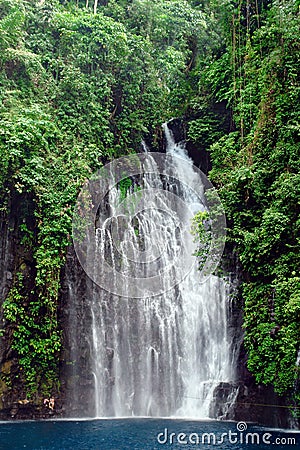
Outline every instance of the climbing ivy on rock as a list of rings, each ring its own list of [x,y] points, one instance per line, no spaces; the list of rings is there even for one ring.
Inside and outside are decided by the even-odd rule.
[[[22,395],[39,404],[43,397],[53,395],[59,388],[60,353],[63,343],[59,320],[61,275],[67,248],[71,243],[71,230],[73,207],[84,180],[110,159],[139,150],[143,136],[155,150],[161,137],[161,123],[186,110],[190,91],[188,81],[205,28],[205,15],[186,1],[160,2],[118,2],[114,1],[98,2],[52,0],[27,2],[23,0],[0,0],[0,184],[1,212],[5,222],[9,225],[11,216],[16,217],[16,229],[12,230],[16,251],[12,276],[7,284],[8,294],[1,300],[3,321],[1,333],[12,372],[0,374],[7,389],[1,388],[5,396],[14,385],[11,395]],[[121,187],[127,190],[126,177]],[[10,401],[19,401],[18,397],[9,397]]]
[[[226,210],[228,225],[228,242],[241,261],[244,282],[240,291],[244,302],[244,327],[249,369],[259,383],[271,384],[279,394],[293,394],[294,400],[299,401],[299,367],[295,365],[300,346],[299,317],[299,99],[299,2],[288,0],[230,2],[219,0],[100,1],[47,0],[43,1],[0,0],[0,211],[8,225],[11,216],[17,216],[13,237],[17,249],[7,296],[1,300],[3,318],[2,335],[7,351],[5,357],[17,362],[13,372],[3,371],[1,377],[8,390],[19,381],[23,394],[39,400],[59,389],[59,363],[62,340],[59,320],[61,273],[67,248],[71,242],[72,211],[80,188],[85,179],[110,159],[139,150],[141,139],[145,138],[152,149],[157,149],[161,136],[161,123],[168,119],[181,116],[187,121],[187,138],[202,150],[209,150],[213,168],[209,176],[218,188]],[[120,186],[125,195],[130,183],[125,177]]]
[[[201,146],[205,142],[211,154],[213,168],[209,176],[218,187],[227,212],[229,244],[238,255],[242,266],[244,281],[240,292],[244,301],[244,319],[245,343],[248,354],[248,367],[258,383],[272,385],[279,394],[289,394],[296,403],[300,401],[299,386],[299,367],[296,363],[300,348],[299,309],[300,305],[299,212],[300,187],[299,168],[300,155],[299,134],[299,67],[300,32],[299,3],[287,0],[283,2],[240,2],[234,6],[209,1],[220,26],[222,17],[230,17],[231,25],[225,24],[221,29],[226,45],[220,55],[213,47],[210,55],[200,63],[197,74],[199,89],[191,111],[194,117],[189,126],[189,138]],[[232,116],[226,123],[216,113],[225,102],[227,116]],[[202,107],[198,107],[200,99],[204,99]]]

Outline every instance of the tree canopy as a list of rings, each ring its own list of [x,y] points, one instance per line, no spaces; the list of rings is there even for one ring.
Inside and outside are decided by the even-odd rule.
[[[243,277],[241,292],[248,366],[258,383],[271,384],[279,394],[290,394],[299,403],[299,367],[295,365],[300,347],[299,200],[300,196],[299,161],[299,46],[299,1],[289,0],[198,0],[133,0],[129,1],[105,0],[44,0],[40,1],[0,0],[0,189],[2,218],[6,222],[15,204],[21,204],[18,219],[18,235],[19,253],[9,292],[3,302],[3,338],[9,343],[19,364],[18,379],[27,395],[53,392],[59,385],[59,355],[62,344],[61,329],[58,319],[60,281],[67,248],[70,244],[72,213],[77,194],[85,178],[110,159],[139,150],[142,137],[157,151],[161,140],[161,123],[173,117],[183,118],[187,132],[187,139],[200,149],[210,151],[212,166],[210,178],[218,188],[226,209],[229,231],[228,245],[240,260]],[[11,376],[2,372],[1,376],[8,390]],[[28,282],[28,258],[33,268]]]

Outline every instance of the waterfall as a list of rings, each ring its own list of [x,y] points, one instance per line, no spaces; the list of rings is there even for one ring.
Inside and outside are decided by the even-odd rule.
[[[93,416],[100,417],[148,416],[155,417],[192,417],[197,418],[214,417],[214,391],[222,383],[230,383],[235,381],[235,360],[228,328],[229,302],[228,295],[228,285],[225,280],[213,275],[201,282],[197,264],[194,264],[186,277],[181,275],[184,265],[172,265],[183,243],[187,253],[192,251],[192,239],[181,233],[175,211],[185,214],[177,204],[168,203],[159,193],[163,189],[181,198],[185,204],[189,204],[194,212],[206,210],[205,196],[199,200],[191,186],[196,183],[204,193],[204,186],[199,186],[199,178],[187,153],[184,142],[176,143],[169,127],[165,123],[164,130],[166,141],[166,164],[171,165],[175,177],[157,176],[151,169],[156,163],[149,153],[145,161],[149,173],[134,180],[127,191],[138,202],[140,190],[149,187],[159,190],[154,200],[149,197],[146,209],[139,212],[133,221],[126,223],[120,217],[114,223],[108,218],[114,216],[114,209],[121,201],[122,193],[117,186],[107,194],[106,205],[101,211],[104,226],[97,229],[96,238],[95,267],[101,265],[100,259],[105,258],[114,269],[110,282],[112,287],[118,283],[118,273],[135,274],[148,279],[162,273],[162,267],[171,268],[163,272],[162,281],[163,288],[158,295],[130,295],[131,290],[130,281],[122,286],[123,292],[128,292],[128,296],[118,296],[117,291],[112,288],[111,293],[96,286],[92,289],[90,302],[91,316],[90,349]],[[191,218],[186,216],[188,227]],[[142,148],[147,152],[145,144]],[[179,279],[179,283],[172,282]]]
[[[300,364],[300,349],[297,354],[296,364],[297,368]]]

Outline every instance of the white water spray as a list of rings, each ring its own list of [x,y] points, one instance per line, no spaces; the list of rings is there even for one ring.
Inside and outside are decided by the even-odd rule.
[[[233,382],[235,375],[235,363],[231,347],[231,338],[228,334],[228,304],[227,285],[221,278],[211,276],[201,284],[196,263],[189,274],[174,289],[169,289],[173,278],[179,280],[181,267],[175,268],[172,264],[182,244],[179,226],[174,212],[163,198],[153,198],[153,204],[149,202],[147,210],[140,212],[134,222],[113,227],[110,221],[97,232],[97,252],[106,258],[114,269],[114,277],[119,270],[148,278],[168,267],[169,271],[164,272],[166,292],[154,297],[145,295],[141,298],[122,298],[104,291],[95,290],[92,301],[91,358],[92,356],[95,407],[94,412],[96,417],[167,416],[202,418],[213,416],[214,389],[222,382]],[[168,191],[178,196],[196,212],[205,209],[205,199],[200,201],[189,186],[200,182],[183,143],[176,143],[169,128],[165,123],[164,128],[167,145],[168,162],[173,165],[174,179],[164,179],[148,172],[140,182],[143,186],[160,189],[167,186]],[[112,209],[120,193],[115,187],[109,194],[109,204]],[[150,155],[147,164],[150,172],[155,162]],[[173,154],[185,161],[184,172],[178,158],[171,159]],[[190,242],[184,242],[185,248],[190,249]],[[133,266],[132,261],[141,261],[138,266]],[[157,207],[160,201],[164,206],[163,210]],[[117,283],[116,278],[112,278],[111,283]],[[117,234],[117,246],[113,240]],[[124,289],[130,291],[129,283]],[[176,179],[181,179],[181,184],[176,183]]]

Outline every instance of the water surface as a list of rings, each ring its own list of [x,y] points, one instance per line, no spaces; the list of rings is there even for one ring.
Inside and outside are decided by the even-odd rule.
[[[161,419],[140,419],[127,419],[71,421],[41,421],[0,423],[0,450],[63,450],[67,449],[94,450],[129,450],[133,449],[146,450],[171,449],[203,449],[207,450],[215,448],[224,450],[255,449],[286,449],[291,448],[300,449],[300,433],[282,430],[274,430],[242,423],[210,421],[196,421]]]

